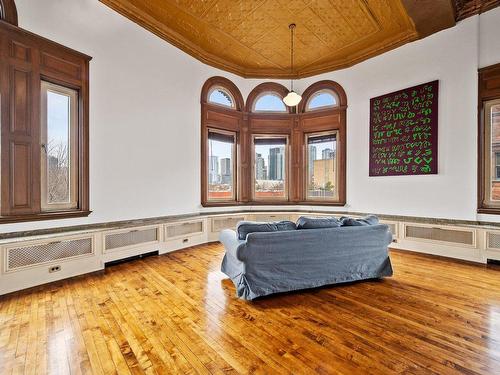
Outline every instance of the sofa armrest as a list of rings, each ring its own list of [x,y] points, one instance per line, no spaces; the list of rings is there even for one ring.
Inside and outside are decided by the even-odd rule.
[[[237,254],[239,246],[247,242],[244,240],[239,240],[237,234],[234,230],[226,229],[220,232],[219,237],[219,241],[224,245],[226,252],[232,256],[236,259],[238,259]]]

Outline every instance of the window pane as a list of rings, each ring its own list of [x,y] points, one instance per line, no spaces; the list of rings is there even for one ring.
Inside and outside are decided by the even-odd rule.
[[[256,138],[254,141],[255,156],[254,157],[254,165],[255,199],[265,199],[286,198],[286,166],[287,162],[286,147],[286,138]]]
[[[234,169],[234,135],[229,135],[224,133],[209,132],[208,141],[208,200],[230,200],[234,199],[234,177],[233,173]]]
[[[307,193],[308,198],[315,199],[335,199],[337,192],[337,182],[335,177],[336,169],[336,134],[328,134],[326,135],[315,135],[308,136],[307,141],[308,178],[307,183],[308,188]]]
[[[495,104],[490,107],[489,115],[489,122],[491,125],[491,150],[492,154],[491,161],[492,166],[491,187],[491,200],[500,201],[500,179],[499,168],[496,167],[500,165],[500,104]]]
[[[325,91],[320,91],[314,94],[311,98],[308,103],[307,110],[312,110],[325,107],[334,107],[338,105],[337,97],[335,93],[329,90],[323,90]]]
[[[209,95],[208,101],[212,103],[229,107],[234,108],[234,101],[232,97],[227,91],[220,88],[215,88],[213,89],[212,89]]]
[[[281,97],[276,94],[267,93],[259,97],[256,101],[254,107],[254,111],[275,112],[287,112],[286,106],[283,102]]]
[[[77,161],[76,154],[77,150],[76,135],[77,92],[71,89],[48,83],[42,81],[42,127],[41,131],[42,147],[42,209],[47,210],[57,210],[77,207]]]
[[[56,203],[69,203],[70,199],[70,121],[70,97],[59,93],[47,91],[47,141],[46,145],[47,159],[47,201],[49,204]]]

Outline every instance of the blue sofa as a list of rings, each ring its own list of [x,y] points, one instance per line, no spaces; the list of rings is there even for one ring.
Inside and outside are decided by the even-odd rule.
[[[267,232],[248,233],[245,239],[240,239],[234,230],[223,230],[220,235],[220,239],[226,250],[221,269],[234,283],[238,297],[247,300],[276,293],[317,287],[326,285],[378,278],[392,275],[392,268],[387,248],[393,239],[388,226],[379,224],[374,225],[352,226],[318,229],[296,229]]]

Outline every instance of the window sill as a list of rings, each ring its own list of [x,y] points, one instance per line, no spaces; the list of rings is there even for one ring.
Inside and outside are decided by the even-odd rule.
[[[296,202],[285,200],[265,201],[255,200],[257,201],[241,202],[234,202],[236,201],[228,202],[206,202],[202,203],[202,207],[223,207],[232,206],[236,207],[241,206],[277,206],[281,205],[292,206],[345,206],[347,202],[336,202],[314,201],[298,201]]]
[[[12,216],[0,216],[0,224],[16,223],[21,222],[39,221],[44,220],[52,220],[65,219],[72,218],[85,217],[89,216],[93,211],[69,211],[51,212],[35,214],[20,215]]]

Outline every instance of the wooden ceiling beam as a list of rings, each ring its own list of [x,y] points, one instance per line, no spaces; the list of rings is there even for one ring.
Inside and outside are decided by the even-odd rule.
[[[455,26],[455,11],[454,6],[451,0],[401,0],[409,16],[413,20],[416,29],[420,38],[424,38],[432,34],[451,27]]]

